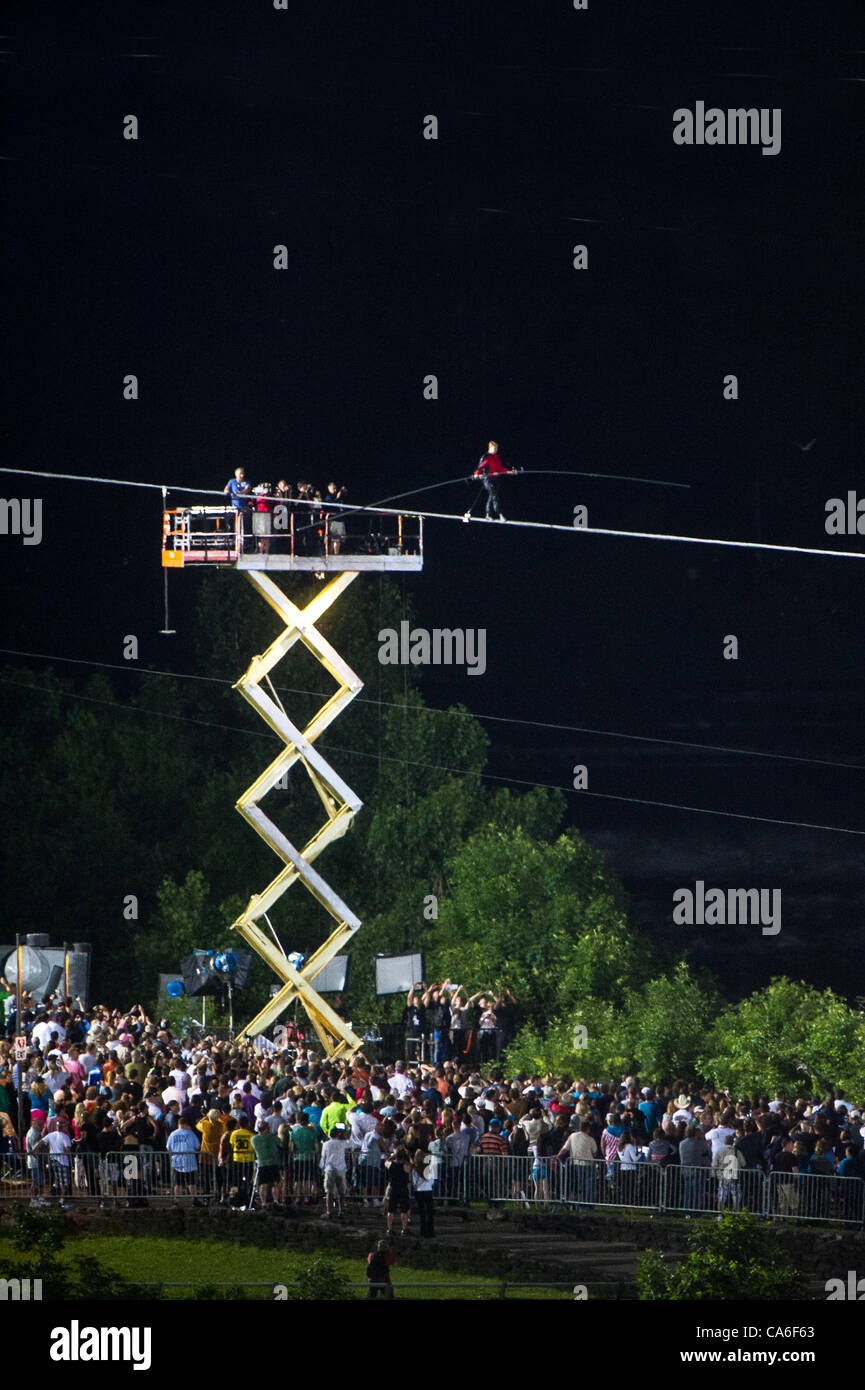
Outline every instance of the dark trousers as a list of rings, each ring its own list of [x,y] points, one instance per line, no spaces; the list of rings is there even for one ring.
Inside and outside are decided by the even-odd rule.
[[[415,1193],[420,1221],[420,1237],[434,1237],[434,1225],[433,1214],[434,1210],[433,1193],[429,1191],[419,1191]]]
[[[498,483],[496,479],[484,474],[482,481],[486,492],[486,518],[491,519],[498,518],[500,514],[498,500]]]

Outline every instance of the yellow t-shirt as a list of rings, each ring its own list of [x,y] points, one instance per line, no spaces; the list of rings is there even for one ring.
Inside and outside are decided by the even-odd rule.
[[[238,1163],[250,1163],[254,1161],[254,1151],[252,1147],[253,1132],[243,1129],[239,1129],[232,1132],[230,1138],[233,1160]]]
[[[220,1141],[225,1129],[225,1122],[223,1118],[213,1122],[205,1116],[197,1123],[196,1127],[201,1136],[201,1153],[218,1154]]]

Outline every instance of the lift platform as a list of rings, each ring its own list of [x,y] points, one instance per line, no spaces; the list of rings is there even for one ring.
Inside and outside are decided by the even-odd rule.
[[[244,519],[233,506],[193,506],[166,510],[163,515],[162,567],[181,569],[189,566],[230,567],[245,571],[338,573],[342,572],[419,572],[423,565],[423,517],[412,514],[396,514],[364,509],[317,516],[315,507],[294,501],[275,505],[272,512],[249,511]]]
[[[423,517],[362,509],[326,514],[320,506],[307,510],[297,502],[287,505],[283,518],[274,507],[268,525],[246,526],[258,512],[244,518],[231,506],[192,506],[163,511],[162,567],[229,567],[245,572],[247,580],[283,621],[283,629],[234,686],[285,745],[237,801],[236,809],[282,861],[279,872],[261,892],[254,894],[232,926],[272,969],[281,983],[277,992],[241,1033],[251,1038],[271,1027],[295,999],[302,1004],[328,1058],[340,1057],[361,1049],[362,1041],[314,988],[313,981],[329,961],[350,942],[362,923],[312,865],[324,849],[346,832],[363,803],[313,745],[363,686],[362,681],[315,627],[360,572],[421,571],[423,563]],[[331,934],[300,968],[295,968],[273,930],[268,914],[285,891],[298,880],[333,920]],[[270,672],[300,641],[336,683],[336,690],[302,730],[281,705],[270,679]],[[298,761],[305,768],[325,809],[326,819],[301,849],[294,845],[262,808],[263,799]],[[326,581],[303,610],[297,607],[269,574],[261,571],[312,572]]]

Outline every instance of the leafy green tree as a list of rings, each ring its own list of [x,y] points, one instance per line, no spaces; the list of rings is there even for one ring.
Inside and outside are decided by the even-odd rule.
[[[861,1081],[861,1059],[865,1045],[865,1019],[830,990],[820,991],[785,977],[774,977],[769,985],[719,1013],[696,1062],[700,1071],[717,1085],[739,1092],[770,1094],[778,1087],[804,1096],[835,1083],[854,1091]]]
[[[543,1035],[529,1028],[522,1029],[506,1053],[507,1070],[543,1075],[549,1074],[591,1079],[617,1076],[631,1066],[630,1041],[626,1033],[619,1004],[599,999],[586,998],[575,1002],[550,1021]]]
[[[334,1260],[325,1255],[317,1254],[306,1268],[298,1272],[290,1295],[296,1300],[343,1301],[349,1297],[347,1276],[342,1273]]]
[[[631,980],[632,953],[624,918],[624,894],[618,882],[607,872],[601,855],[589,847],[574,830],[547,844],[519,828],[506,830],[488,823],[457,849],[449,869],[450,890],[441,907],[428,971],[438,978],[449,977],[463,982],[470,990],[510,988],[524,1008],[528,1025],[542,1024],[574,999],[576,979],[584,981],[583,997],[613,989],[614,984]]]
[[[640,1258],[637,1281],[640,1300],[762,1301],[799,1301],[808,1299],[807,1287],[785,1252],[771,1240],[771,1231],[749,1213],[728,1214],[719,1221],[699,1221],[692,1226],[688,1238],[689,1253],[683,1261],[672,1265],[658,1251],[648,1251]]]
[[[632,1064],[640,1075],[652,1078],[690,1077],[694,1075],[696,1057],[700,1053],[708,1031],[717,1013],[718,1003],[717,989],[711,979],[697,978],[685,961],[679,961],[669,974],[657,976],[639,989],[629,992],[625,1007]]]
[[[508,1065],[517,1069],[595,1077],[615,1077],[626,1071],[657,1079],[693,1074],[695,1059],[717,1010],[717,991],[710,977],[695,977],[689,966],[681,960],[665,974],[656,974],[646,982],[650,958],[647,940],[628,928],[624,921],[613,918],[605,927],[596,926],[575,940],[572,959],[562,973],[561,998],[542,1035],[530,1027],[523,1029],[508,1052]]]

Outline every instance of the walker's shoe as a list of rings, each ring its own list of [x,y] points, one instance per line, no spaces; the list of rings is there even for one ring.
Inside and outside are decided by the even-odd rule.
[[[320,580],[324,580],[326,576],[325,572],[315,572],[316,579]]]
[[[462,517],[463,522],[467,524],[470,520],[470,512],[466,512]]]
[[[500,513],[497,519],[498,519],[498,521],[502,522],[506,521],[506,518],[501,514]]]

